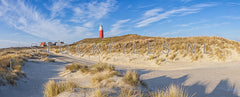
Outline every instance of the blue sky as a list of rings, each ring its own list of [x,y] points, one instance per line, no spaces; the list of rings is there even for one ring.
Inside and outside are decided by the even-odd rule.
[[[52,42],[60,40],[69,43],[75,42],[85,38],[94,38],[98,37],[98,28],[100,24],[103,24],[104,33],[106,37],[117,36],[128,34],[136,34],[148,36],[175,37],[202,36],[219,36],[233,40],[240,41],[240,0],[118,0],[120,1],[114,0],[0,0],[0,48],[16,46],[29,46],[33,43],[38,43],[44,41],[52,41]]]

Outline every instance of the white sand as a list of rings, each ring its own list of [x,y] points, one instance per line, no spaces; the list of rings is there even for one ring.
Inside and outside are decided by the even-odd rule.
[[[47,82],[48,80],[53,79],[60,79],[58,78],[58,74],[61,70],[61,68],[66,64],[64,63],[57,62],[55,63],[48,63],[37,61],[39,62],[34,61],[34,62],[29,61],[31,62],[27,62],[22,68],[22,69],[27,76],[27,79],[24,78],[18,81],[17,82],[17,86],[11,86],[9,85],[5,86],[1,86],[0,91],[0,93],[1,97],[43,97],[43,84]]]
[[[131,65],[118,65],[124,63],[115,64],[118,70],[122,70],[133,69],[137,71],[141,75],[141,79],[148,84],[149,88],[155,90],[164,88],[170,84],[180,84],[184,85],[183,87],[187,89],[190,94],[195,94],[196,97],[235,97],[240,96],[240,69],[239,71],[240,65],[240,60],[238,61],[227,62],[219,63],[213,63],[207,64],[207,62],[199,63],[186,63],[188,64],[180,63],[176,63],[166,64],[159,66],[155,65],[149,65],[143,66],[135,64]],[[5,86],[0,88],[0,93],[1,97],[43,97],[43,84],[47,82],[47,81],[51,79],[58,80],[66,80],[65,78],[73,80],[80,80],[77,82],[82,83],[80,79],[84,80],[82,75],[70,75],[73,77],[71,78],[65,76],[69,73],[64,72],[64,66],[74,61],[83,63],[89,65],[93,64],[96,62],[83,59],[78,57],[63,56],[55,57],[58,61],[54,63],[48,63],[38,62],[40,63],[32,62],[27,62],[25,66],[23,66],[23,70],[29,78],[17,81],[18,85],[14,87],[10,86]],[[67,93],[68,94],[64,95],[70,97],[71,95]]]
[[[149,88],[156,90],[158,89],[162,89],[166,87],[171,84],[180,84],[189,91],[190,94],[193,94],[198,97],[235,97],[240,96],[240,72],[239,67],[240,69],[240,63],[239,56],[235,55],[231,57],[233,59],[229,59],[225,62],[218,62],[214,61],[210,62],[202,60],[201,62],[185,62],[181,61],[177,62],[172,62],[165,64],[157,65],[152,62],[152,63],[145,58],[134,55],[130,56],[126,55],[119,55],[115,56],[111,55],[111,60],[104,61],[100,56],[100,61],[106,62],[115,65],[117,69],[124,70],[130,69],[131,70],[137,70],[141,74],[141,78],[148,84]],[[89,59],[98,62],[99,60],[99,56],[86,56],[84,57],[78,57],[80,58]],[[129,59],[133,59],[136,61],[129,61]]]

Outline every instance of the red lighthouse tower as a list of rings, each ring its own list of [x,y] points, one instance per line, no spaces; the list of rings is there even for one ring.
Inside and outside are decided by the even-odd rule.
[[[100,25],[99,30],[99,38],[104,38],[103,32],[103,28],[102,25]]]

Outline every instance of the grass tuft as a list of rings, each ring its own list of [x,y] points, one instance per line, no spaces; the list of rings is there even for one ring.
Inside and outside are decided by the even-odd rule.
[[[77,71],[81,71],[83,73],[90,73],[92,74],[106,71],[111,73],[108,74],[110,75],[120,75],[117,71],[116,73],[114,66],[105,64],[103,63],[99,63],[94,65],[88,66],[83,64],[73,63],[70,65],[65,66],[65,67],[66,70],[70,70],[72,72]]]
[[[2,75],[3,79],[6,79],[7,83],[12,85],[16,85],[16,81],[14,81],[18,79],[18,76],[16,74],[12,73],[7,73],[4,75]]]
[[[21,72],[22,65],[14,65],[14,67],[13,67],[15,72]]]
[[[70,70],[72,72],[80,70],[80,71],[84,73],[89,71],[88,66],[87,66],[83,64],[73,63],[70,65],[65,66],[66,71],[67,70]]]
[[[62,92],[67,91],[73,91],[74,89],[79,87],[78,85],[72,82],[68,81],[62,81],[56,82],[52,80],[48,81],[44,86],[44,90],[43,94],[44,92],[44,97],[52,97],[56,96]]]
[[[99,63],[94,65],[93,66],[92,64],[91,69],[93,73],[96,72],[110,71],[114,71],[115,70],[114,66],[105,64],[106,63]]]
[[[116,71],[111,71],[113,72],[109,72],[106,74],[98,74],[94,77],[92,79],[92,84],[99,83],[104,80],[107,79],[108,79],[114,76],[114,75],[121,76],[121,74],[120,73]]]
[[[163,90],[156,92],[152,92],[150,93],[150,97],[188,97],[188,95],[184,90],[184,89],[178,86],[174,85],[170,85],[164,92]]]
[[[105,76],[98,74],[100,75],[96,75],[96,76],[92,78],[92,84],[97,83],[99,83],[103,80],[108,78],[109,77]]]
[[[140,83],[140,75],[136,73],[138,72],[135,71],[127,71],[125,75],[123,77],[123,81],[128,84],[134,86],[140,85],[141,81]]]
[[[55,50],[55,53],[59,53],[60,52],[57,48],[57,50]]]
[[[55,62],[55,59],[52,59],[47,57],[43,59],[43,61],[48,62]]]
[[[140,90],[135,90],[130,88],[124,87],[120,89],[122,90],[121,91],[119,97],[144,97]]]
[[[108,94],[107,93],[103,93],[103,92],[99,90],[101,89],[97,89],[94,93],[93,97],[107,97]]]

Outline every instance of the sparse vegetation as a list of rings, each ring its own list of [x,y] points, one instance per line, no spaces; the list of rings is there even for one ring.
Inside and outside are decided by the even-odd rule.
[[[166,59],[164,58],[159,58],[161,59],[157,59],[156,62],[157,65],[161,65],[162,63],[166,61]]]
[[[20,79],[19,78],[25,77],[27,76],[23,73],[22,72],[22,67],[25,63],[25,62],[29,61],[26,59],[31,56],[30,55],[29,51],[26,51],[20,48],[7,48],[9,49],[5,49],[0,52],[1,57],[0,58],[0,86],[3,85],[9,84],[13,85],[17,85],[16,80]],[[11,72],[10,66],[10,62],[11,58],[13,60],[12,63],[12,70]]]
[[[14,65],[14,67],[13,67],[15,72],[23,72],[21,71],[22,65]]]
[[[117,76],[122,75],[120,73],[116,71],[111,71],[113,72],[109,72],[105,74],[98,74],[94,77],[92,79],[92,84],[99,83],[104,80],[112,77],[115,75],[119,75]]]
[[[153,55],[149,57],[148,60],[152,60],[157,58],[157,56],[155,55]]]
[[[88,72],[89,71],[88,66],[87,66],[83,64],[73,63],[70,65],[65,66],[66,71],[67,70],[70,70],[72,72],[80,70],[82,72]]]
[[[169,57],[171,58],[168,59],[173,60],[176,58],[177,54],[171,54],[173,55]]]
[[[109,71],[110,72],[115,70],[115,69],[112,65],[108,65],[105,63],[97,63],[99,64],[91,65],[90,69],[91,67],[91,70],[93,73],[96,72]]]
[[[79,87],[77,84],[69,81],[62,81],[56,82],[52,80],[48,81],[44,86],[44,90],[43,94],[44,92],[44,97],[53,97],[61,93],[61,92],[68,91],[73,91],[74,89]]]
[[[111,60],[112,56],[106,56],[108,53],[109,43],[116,43],[112,47],[111,53],[118,54],[123,52],[123,46],[126,54],[132,55],[133,51],[133,45],[135,42],[135,52],[139,52],[139,56],[143,55],[144,57],[146,54],[146,60],[155,61],[156,64],[160,64],[165,63],[181,60],[192,61],[198,61],[204,58],[208,58],[209,60],[214,59],[221,61],[225,61],[230,55],[236,51],[240,54],[240,43],[233,41],[228,40],[220,37],[192,37],[174,38],[154,37],[150,37],[135,35],[125,35],[125,36],[105,38],[101,39],[96,38],[90,39],[85,39],[70,45],[70,53],[76,54],[76,48],[78,43],[85,43],[87,47],[84,47],[85,53],[80,56],[82,57],[85,55],[94,56],[98,54],[98,52],[92,54],[92,48],[94,43],[95,47],[98,43],[101,43],[101,47],[100,45],[99,48],[103,56],[102,59],[107,60]],[[188,97],[187,93],[180,87],[175,85],[171,85],[167,88],[163,90],[155,91],[148,93],[144,93],[139,90],[134,90],[141,85],[146,86],[140,79],[140,75],[135,71],[127,71],[121,79],[124,85],[127,84],[135,87],[134,89],[126,88],[121,87],[120,94],[116,96],[125,97],[184,97]],[[91,81],[95,84],[101,84],[107,82],[108,80],[112,83],[116,82],[112,77],[120,73],[114,73],[115,69],[113,66],[101,63],[90,66],[87,66],[83,64],[73,64],[65,67],[67,70],[74,71],[79,71],[85,73],[91,74],[92,78]],[[150,46],[154,48],[150,51],[154,53],[153,55],[147,55],[147,50],[147,43],[151,42],[157,44]],[[193,44],[196,43],[196,49],[194,54],[190,49],[188,54],[187,52],[187,47],[189,42],[194,50]],[[170,49],[169,54],[163,54],[162,51],[167,52],[169,51],[161,46],[166,42],[170,45],[166,46]],[[126,59],[130,62],[134,62],[138,61],[136,56]],[[207,52],[211,52],[207,55],[203,54],[203,50],[205,42],[207,44],[206,49]],[[105,96],[102,91],[98,90],[94,95],[103,96]],[[83,46],[78,49],[83,51]],[[61,48],[66,49],[66,45]]]
[[[170,85],[169,87],[164,90],[160,90],[156,92],[150,92],[150,97],[189,97],[189,96],[186,91],[182,88],[176,85]]]
[[[5,72],[7,73],[2,73],[0,74],[1,80],[0,79],[1,85],[11,84],[12,85],[16,85],[15,79],[16,81],[18,78],[17,73]]]
[[[141,88],[138,88],[140,85],[146,88],[147,88],[147,84],[140,80],[140,75],[135,71],[126,71],[126,74],[124,74],[121,81],[129,85],[126,86],[126,85],[114,87],[118,93],[107,93],[106,90],[102,90],[103,87],[108,88],[113,88],[113,86],[109,87],[107,87],[111,85],[105,86],[101,86],[100,84],[107,83],[111,83],[112,86],[113,84],[117,82],[110,78],[114,76],[115,75],[121,75],[121,74],[113,69],[115,67],[111,66],[106,66],[102,63],[100,64],[96,64],[88,68],[89,71],[87,72],[93,72],[90,70],[97,71],[99,72],[95,73],[94,72],[94,76],[92,79],[92,85],[94,86],[98,85],[96,90],[93,92],[92,92],[94,97],[106,97],[110,95],[113,95],[117,97],[188,97],[188,95],[183,88],[176,85],[171,85],[165,89],[164,90],[154,91],[146,91],[142,92]],[[78,68],[80,67],[77,66],[73,66],[73,67]],[[121,88],[120,89],[120,90],[117,89]],[[79,70],[81,69],[76,69]],[[74,64],[76,65],[76,63]],[[53,83],[52,81],[51,83]],[[97,68],[99,69],[96,69]],[[98,87],[99,86],[101,87]],[[133,86],[135,87],[132,87]]]
[[[104,63],[100,63],[89,66],[83,64],[73,63],[70,65],[68,65],[64,68],[67,70],[69,70],[73,72],[76,71],[80,71],[84,73],[91,73],[91,74],[105,71],[109,71],[110,72],[115,70],[115,69],[112,65],[108,65]]]
[[[197,55],[192,55],[192,59],[191,57],[192,61],[197,61],[199,58],[199,56]]]
[[[92,74],[105,71],[111,72],[108,74],[112,75],[110,74],[116,74],[119,72],[114,71],[114,67],[112,65],[108,65],[103,63],[99,63],[94,65],[88,66],[83,64],[73,63],[70,65],[65,66],[65,69],[68,70],[73,71],[71,72],[76,71],[80,71],[84,73],[90,73]]]
[[[58,48],[56,51],[55,49],[55,53],[59,53],[60,52]]]
[[[109,43],[116,43],[112,47],[111,53],[122,53],[123,51],[123,46],[125,49],[125,54],[132,54],[133,52],[133,45],[135,42],[135,52],[139,52],[139,55],[144,55],[144,57],[147,53],[147,47],[149,42],[154,43],[156,44],[150,47],[155,48],[150,51],[154,53],[154,54],[145,59],[156,61],[155,63],[157,64],[161,64],[163,62],[157,62],[161,57],[165,57],[167,61],[165,62],[171,62],[167,60],[175,61],[179,61],[187,59],[192,59],[192,61],[199,61],[199,60],[204,58],[219,59],[219,61],[225,61],[230,55],[224,55],[224,57],[216,52],[215,51],[219,48],[223,54],[228,52],[227,50],[231,49],[232,50],[238,52],[239,55],[240,53],[240,43],[235,41],[228,40],[221,37],[214,37],[216,36],[210,37],[206,36],[198,37],[180,37],[174,38],[154,37],[143,36],[131,34],[127,35],[116,37],[102,38],[104,39],[93,38],[85,39],[70,45],[69,49],[70,53],[75,54],[76,54],[76,50],[78,42],[79,43],[85,43],[87,47],[80,47],[79,49],[83,51],[84,48],[85,53],[81,55],[83,56],[86,55],[93,56],[99,53],[97,52],[93,54],[92,53],[92,48],[94,43],[96,47],[97,43],[101,43],[101,47],[100,45],[99,48],[102,54],[108,54]],[[189,54],[187,54],[187,48],[189,43],[193,47],[194,42],[196,47],[195,53],[193,58],[192,56],[193,54],[191,50],[189,50]],[[170,52],[169,53],[168,58],[162,53],[162,49],[164,52],[168,52],[168,50],[162,46],[164,43],[168,43],[170,45],[165,45],[165,47],[169,48]],[[204,45],[205,43],[207,52],[211,52],[208,56],[204,57],[202,56]],[[111,57],[104,57],[103,59],[107,60],[111,59]],[[56,45],[53,50],[57,52],[58,48]],[[63,45],[62,49],[66,49],[68,47]],[[134,59],[129,59],[130,62],[135,61],[137,61]]]
[[[142,92],[141,94],[141,90],[135,90],[131,88],[126,87],[123,87],[122,89],[121,87],[121,91],[119,97],[144,97],[143,94]]]
[[[99,90],[101,89],[97,89],[94,93],[93,97],[107,97],[108,94],[107,93],[103,93],[103,92]]]
[[[98,74],[97,76],[96,74],[96,76],[92,78],[92,83],[94,84],[95,83],[99,83],[103,80],[108,78],[108,76]]]
[[[112,65],[108,65],[103,63],[100,63],[89,66],[83,64],[73,63],[70,65],[65,66],[66,71],[67,70],[68,70],[72,71],[70,72],[79,71],[83,73],[95,74],[96,76],[92,78],[92,84],[97,84],[104,80],[114,76],[114,75],[121,76],[121,74],[117,71],[115,71],[115,69]],[[99,74],[100,73],[102,74]]]
[[[141,83],[140,79],[140,75],[136,73],[138,72],[135,71],[127,71],[125,75],[123,77],[123,81],[128,84],[134,86],[140,85]]]
[[[48,62],[55,62],[55,59],[50,59],[52,58],[45,57],[43,60],[43,61]]]

